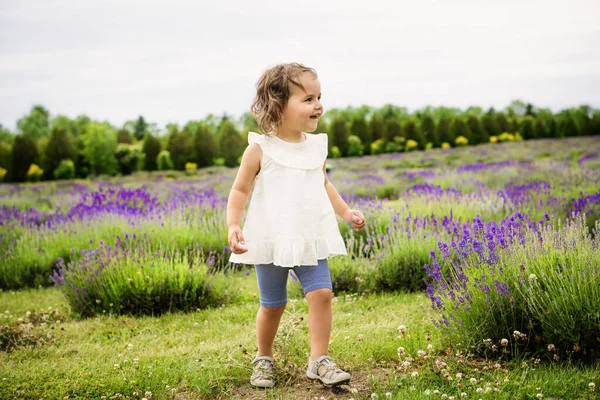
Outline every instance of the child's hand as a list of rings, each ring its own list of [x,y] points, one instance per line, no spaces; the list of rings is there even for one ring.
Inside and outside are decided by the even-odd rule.
[[[357,210],[348,210],[346,214],[345,214],[343,218],[344,220],[352,225],[352,227],[358,231],[362,230],[366,225],[366,220],[364,216],[361,211]]]
[[[228,239],[230,250],[235,254],[243,254],[249,250],[244,246],[245,243],[242,232],[239,225],[233,225],[229,227]]]

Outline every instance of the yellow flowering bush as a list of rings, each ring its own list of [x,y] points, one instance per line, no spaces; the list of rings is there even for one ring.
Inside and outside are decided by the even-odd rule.
[[[196,163],[188,162],[185,164],[185,168],[186,172],[191,172],[197,169],[197,165]]]
[[[417,148],[418,144],[415,140],[410,139],[406,142],[406,146],[405,148],[407,152],[413,150]]]
[[[40,180],[42,176],[44,171],[36,164],[31,164],[27,172],[27,181],[36,182]]]
[[[3,168],[0,167],[0,181],[3,181],[5,176],[6,176],[7,172],[7,170]]]
[[[442,142],[441,148],[443,149],[447,149],[451,148],[450,144],[448,142],[444,142],[443,144]]]
[[[456,138],[455,143],[458,146],[466,145],[468,144],[468,140],[467,138],[463,136],[460,136]]]
[[[490,138],[490,142],[493,143],[499,142],[498,141],[498,137],[496,136],[491,136]]]
[[[331,151],[331,157],[334,158],[339,158],[341,157],[341,153],[338,146],[332,146]]]

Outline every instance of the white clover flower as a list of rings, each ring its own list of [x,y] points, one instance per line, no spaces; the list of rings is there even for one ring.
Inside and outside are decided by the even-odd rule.
[[[435,394],[439,394],[439,390],[437,389],[436,389],[432,392]]]
[[[405,349],[402,347],[398,347],[397,352],[398,350],[398,355],[400,356],[405,354]]]
[[[543,394],[541,393],[539,393],[535,396],[538,398],[542,398],[543,396]]]
[[[447,394],[442,394],[441,398],[443,399],[447,399],[448,398]]]
[[[502,340],[501,338],[500,344],[504,347],[508,346],[508,342],[509,343],[507,339],[503,338]]]
[[[411,375],[413,377],[417,377],[419,375],[418,371],[413,371]]]
[[[477,383],[477,379],[475,378],[470,378],[470,383],[474,385],[475,384]]]
[[[449,395],[448,400],[454,400],[455,398],[455,396],[450,396]]]
[[[456,375],[456,379],[459,380],[461,380],[463,378],[463,374],[461,373],[457,373]]]
[[[537,280],[537,276],[534,274],[530,274],[528,278],[530,284],[532,284],[536,282]]]
[[[353,387],[353,388],[350,389],[351,393],[356,394],[358,393],[358,389]]]
[[[424,357],[426,354],[426,352],[422,350],[418,350],[417,352],[417,356],[420,357]]]
[[[549,344],[547,348],[548,348],[548,351],[553,352],[555,351],[555,345],[553,344]]]
[[[114,366],[112,366],[116,369],[119,368],[119,364],[114,364]]]
[[[378,398],[378,395],[376,393],[372,393],[371,396],[372,399],[374,399]]]
[[[406,368],[410,367],[411,363],[408,361],[404,361],[402,364],[402,366]]]
[[[359,341],[362,341],[364,338],[363,334],[359,334],[357,338]]]
[[[431,391],[432,390],[428,389],[424,391],[424,394],[428,396],[431,395]]]
[[[594,382],[590,382],[588,386],[589,386],[589,388],[590,392],[594,392],[595,388],[595,386],[596,386]]]
[[[398,330],[400,334],[404,334],[405,333],[407,328],[406,327],[405,325],[399,325],[398,328]]]
[[[460,397],[467,397],[468,396],[467,393],[463,392],[460,394]]]
[[[427,349],[429,352],[433,351],[434,348],[432,344],[428,344]]]
[[[476,391],[476,393],[480,394],[483,393],[483,389],[481,388],[477,388]]]
[[[150,391],[146,391],[144,395],[147,399],[151,399],[152,397],[152,392]]]
[[[510,381],[508,377],[505,377],[503,382],[505,383],[509,383]]]
[[[386,392],[385,397],[388,398],[392,398],[392,393],[390,392]]]

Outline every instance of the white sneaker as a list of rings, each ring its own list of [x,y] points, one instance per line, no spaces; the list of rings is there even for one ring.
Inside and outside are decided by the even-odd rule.
[[[251,377],[250,382],[252,386],[263,388],[270,388],[274,386],[274,379],[273,368],[274,358],[267,356],[258,356],[251,362],[254,366],[254,371]]]
[[[322,356],[314,361],[310,362],[306,374],[309,379],[313,380],[317,379],[327,386],[335,386],[347,383],[349,383],[351,377],[350,374],[338,368],[329,356]]]

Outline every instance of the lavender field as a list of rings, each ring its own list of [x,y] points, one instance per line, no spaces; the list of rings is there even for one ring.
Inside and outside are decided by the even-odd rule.
[[[352,207],[363,211],[368,221],[367,229],[357,234],[340,220],[340,228],[349,249],[349,256],[330,259],[335,294],[357,295],[403,291],[423,293],[446,346],[460,345],[474,355],[495,358],[531,357],[549,361],[594,361],[600,353],[600,136],[551,140],[536,140],[332,160],[328,161],[329,179]],[[251,266],[228,264],[225,216],[226,197],[237,170],[214,167],[189,174],[142,174],[120,179],[0,186],[0,287],[3,291],[55,286],[70,305],[73,318],[85,318],[103,314],[156,315],[174,311],[188,311],[239,304],[251,299],[239,277],[252,274]]]

